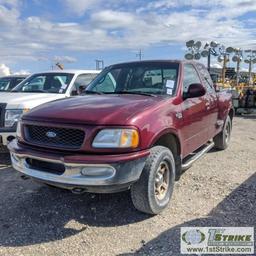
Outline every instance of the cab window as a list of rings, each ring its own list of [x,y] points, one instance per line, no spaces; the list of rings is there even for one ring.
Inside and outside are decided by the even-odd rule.
[[[82,74],[78,75],[74,83],[72,90],[72,95],[74,95],[81,94],[83,91],[89,84],[97,75],[97,74],[92,73],[90,74]]]
[[[183,88],[183,93],[187,93],[188,92],[188,88],[190,84],[199,83],[201,83],[199,76],[196,70],[192,64],[185,64],[184,67],[184,71]]]
[[[197,66],[198,69],[200,73],[202,80],[204,84],[207,89],[207,91],[211,92],[215,90],[214,87],[214,85],[211,77],[208,71],[205,67],[204,65],[198,63]]]
[[[12,89],[22,82],[25,78],[16,78],[13,82],[13,83],[10,89]]]
[[[15,87],[13,91],[21,92],[50,93],[65,93],[74,75],[73,74],[65,73],[45,73],[43,74],[37,74],[33,75],[20,83],[17,87]]]

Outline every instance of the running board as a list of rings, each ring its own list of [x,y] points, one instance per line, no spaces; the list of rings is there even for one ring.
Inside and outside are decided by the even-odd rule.
[[[183,164],[182,162],[182,169],[183,171],[188,169],[188,168],[192,166],[193,163],[199,159],[206,153],[211,150],[214,146],[214,142],[208,142],[208,143],[204,145],[206,146],[200,147],[202,148],[194,152],[194,153],[190,158],[189,156],[184,159],[188,158],[187,159]]]

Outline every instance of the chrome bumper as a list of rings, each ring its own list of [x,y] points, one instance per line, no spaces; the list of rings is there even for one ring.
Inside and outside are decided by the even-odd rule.
[[[26,154],[24,155],[11,152],[11,159],[13,167],[18,171],[24,175],[28,176],[45,183],[53,184],[56,186],[70,189],[77,188],[89,187],[106,186],[112,186],[132,183],[138,180],[142,171],[144,167],[146,157],[135,160],[127,162],[122,163],[104,164],[81,164],[67,163],[61,160],[53,160],[51,159],[38,157]],[[48,163],[52,163],[63,164],[66,170],[61,174],[56,174],[40,170],[33,168],[28,164],[27,160],[28,158],[43,161]]]

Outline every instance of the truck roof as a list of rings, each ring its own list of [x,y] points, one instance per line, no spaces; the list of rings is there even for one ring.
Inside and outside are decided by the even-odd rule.
[[[164,59],[160,60],[143,60],[139,61],[123,62],[111,65],[110,66],[122,65],[126,65],[126,64],[130,65],[142,63],[180,63],[184,61],[178,60],[171,60],[167,59]]]

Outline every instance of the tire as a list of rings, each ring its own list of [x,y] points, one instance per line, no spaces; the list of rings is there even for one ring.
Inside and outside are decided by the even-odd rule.
[[[222,132],[221,132],[213,138],[213,140],[215,144],[215,148],[221,150],[225,150],[229,145],[230,140],[231,136],[232,126],[232,122],[230,116],[227,116],[227,117],[224,124]]]
[[[159,213],[165,209],[169,203],[172,195],[175,179],[175,163],[174,158],[172,152],[168,148],[161,146],[156,146],[151,149],[150,155],[146,161],[145,166],[142,172],[140,179],[136,183],[132,185],[131,190],[131,196],[134,207],[138,210],[142,212],[155,215]]]

